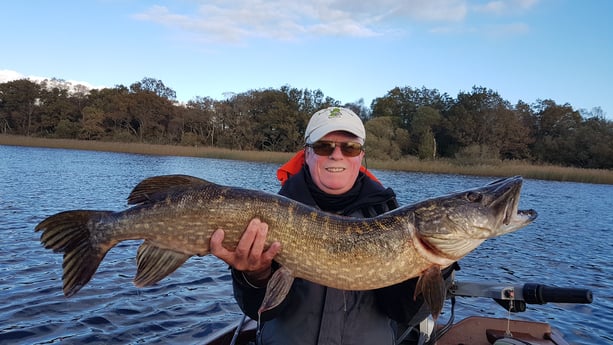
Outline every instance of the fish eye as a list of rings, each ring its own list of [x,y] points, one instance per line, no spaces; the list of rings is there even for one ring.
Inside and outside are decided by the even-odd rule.
[[[473,192],[468,192],[466,195],[466,199],[471,202],[478,202],[482,200],[483,196],[481,193]]]

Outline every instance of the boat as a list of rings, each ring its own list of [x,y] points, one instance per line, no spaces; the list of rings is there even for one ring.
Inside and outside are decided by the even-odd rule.
[[[484,297],[491,298],[504,308],[512,312],[521,312],[526,310],[526,304],[544,304],[549,302],[562,303],[591,303],[593,298],[591,290],[576,288],[563,288],[531,283],[520,285],[508,285],[485,282],[460,282],[454,281],[449,288],[447,297],[452,300],[451,313],[448,323],[427,327],[435,324],[429,319],[406,332],[397,344],[402,345],[417,344],[456,345],[460,344],[481,345],[569,345],[560,332],[544,322],[519,320],[481,316],[470,316],[454,323],[453,311],[456,297]],[[241,320],[211,334],[204,339],[203,344],[208,345],[251,345],[255,344],[257,329],[257,322],[243,315]]]

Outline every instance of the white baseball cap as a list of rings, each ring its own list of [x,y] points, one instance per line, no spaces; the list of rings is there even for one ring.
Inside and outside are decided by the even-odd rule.
[[[345,131],[353,134],[365,141],[366,134],[364,126],[362,121],[354,112],[349,109],[340,107],[330,107],[318,111],[311,116],[305,132],[305,141],[310,144],[316,142],[329,133],[336,131]]]

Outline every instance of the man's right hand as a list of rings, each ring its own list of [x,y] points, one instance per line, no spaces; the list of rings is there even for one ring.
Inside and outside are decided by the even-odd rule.
[[[253,284],[260,285],[268,280],[272,273],[271,265],[274,258],[282,248],[280,242],[273,242],[267,249],[265,246],[268,229],[268,224],[259,220],[257,217],[251,220],[234,250],[229,250],[224,247],[222,243],[225,235],[223,229],[217,229],[213,234],[210,241],[210,252],[228,264],[236,270],[243,272],[248,280]]]

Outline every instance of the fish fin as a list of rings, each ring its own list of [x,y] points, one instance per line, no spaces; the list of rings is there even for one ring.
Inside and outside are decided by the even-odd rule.
[[[150,286],[156,283],[173,272],[185,262],[191,255],[186,254],[171,250],[158,247],[149,241],[145,241],[138,249],[137,254],[137,273],[134,279],[134,284],[138,287]]]
[[[446,297],[446,287],[442,275],[441,270],[439,266],[434,265],[429,268],[419,277],[414,294],[414,299],[421,294],[429,307],[433,318],[436,321],[442,311]]]
[[[93,211],[78,210],[62,212],[49,217],[36,226],[35,231],[42,231],[40,240],[44,247],[63,254],[63,292],[66,297],[70,297],[79,291],[92,277],[104,257],[113,244],[108,243],[103,245],[92,241],[91,220],[102,217],[113,212],[109,211]]]
[[[156,176],[145,179],[136,185],[128,197],[128,204],[132,205],[163,199],[169,191],[178,187],[182,187],[206,184],[211,184],[211,182],[195,177],[187,175],[165,175],[161,176]]]
[[[265,295],[261,305],[258,311],[259,315],[280,305],[286,297],[293,283],[294,279],[291,270],[283,266],[282,266],[274,272],[267,285]]]

